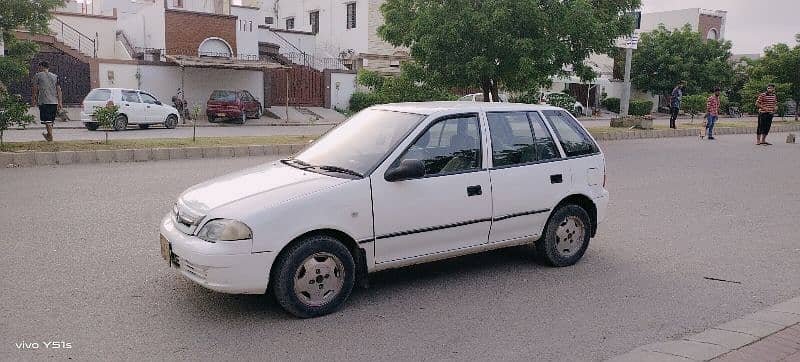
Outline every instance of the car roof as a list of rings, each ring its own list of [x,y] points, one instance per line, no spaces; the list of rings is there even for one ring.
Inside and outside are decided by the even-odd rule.
[[[456,113],[467,112],[496,111],[527,111],[550,110],[561,110],[561,108],[548,105],[540,105],[516,103],[496,102],[445,101],[440,101],[438,102],[417,102],[397,103],[378,105],[369,108],[374,109],[428,115],[440,112],[452,112]]]
[[[138,92],[151,93],[147,91],[139,89],[123,88],[113,87],[98,87],[93,89],[93,90],[98,89],[102,89],[114,91],[116,90],[123,91],[133,91]]]

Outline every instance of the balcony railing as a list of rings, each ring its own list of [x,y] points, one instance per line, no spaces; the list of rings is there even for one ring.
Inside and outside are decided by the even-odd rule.
[[[97,43],[96,38],[92,38],[84,34],[56,17],[53,17],[49,25],[49,29],[53,34],[57,40],[87,56],[94,58],[97,58]]]

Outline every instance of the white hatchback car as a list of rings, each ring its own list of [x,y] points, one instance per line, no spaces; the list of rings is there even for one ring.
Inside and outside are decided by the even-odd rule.
[[[149,93],[139,90],[116,88],[95,88],[85,98],[82,105],[81,120],[86,128],[92,131],[99,129],[99,124],[92,118],[95,108],[107,106],[111,102],[119,107],[118,115],[114,122],[113,129],[117,131],[125,130],[130,125],[137,125],[144,130],[152,125],[162,125],[170,129],[175,128],[179,120],[179,112],[173,107],[161,102]]]
[[[234,173],[192,187],[181,194],[172,210],[160,224],[162,256],[185,277],[209,289],[229,293],[264,294],[270,289],[284,309],[299,317],[313,317],[333,312],[347,299],[355,283],[366,285],[367,273],[510,246],[527,245],[547,264],[566,267],[579,261],[605,215],[609,197],[605,187],[605,157],[592,137],[568,112],[551,106],[471,102],[435,102],[380,105],[367,108],[332,130],[293,157]]]

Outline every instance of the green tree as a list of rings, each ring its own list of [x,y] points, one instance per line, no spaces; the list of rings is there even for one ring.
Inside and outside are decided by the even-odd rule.
[[[3,143],[3,133],[11,126],[19,126],[23,127],[29,123],[33,122],[33,117],[27,114],[28,110],[28,106],[21,99],[19,95],[14,95],[10,94],[4,89],[0,89],[0,147]]]
[[[48,33],[48,23],[51,17],[51,10],[63,4],[63,0],[2,0],[0,4],[0,35],[5,45],[5,56],[0,56],[0,83],[9,84],[27,75],[29,62],[38,50],[34,43],[17,39],[14,35],[14,31],[22,29],[34,34]]]
[[[754,114],[758,112],[757,108],[755,104],[759,94],[765,92],[768,84],[776,84],[776,94],[780,105],[783,104],[785,108],[785,101],[791,96],[791,84],[787,83],[777,83],[775,76],[767,75],[769,76],[755,77],[751,78],[743,87],[741,93],[742,100],[741,103],[741,109],[747,113]]]
[[[378,30],[379,35],[392,45],[409,47],[412,58],[425,75],[426,82],[453,88],[464,88],[480,86],[487,101],[490,93],[497,100],[500,85],[511,91],[525,92],[550,83],[550,76],[568,74],[567,68],[584,80],[592,80],[597,75],[586,62],[591,53],[608,53],[616,48],[614,42],[619,37],[633,31],[633,19],[622,14],[638,8],[641,0],[589,1],[585,0],[575,1],[546,0],[530,1],[506,0],[387,0],[380,8],[386,22]]]
[[[767,76],[772,76],[775,82],[789,84],[789,91],[786,98],[779,97],[780,104],[785,107],[785,100],[793,99],[800,106],[800,34],[796,35],[797,43],[794,48],[782,43],[773,45],[765,49],[764,56],[755,63],[752,73],[753,77],[760,78]],[[795,112],[795,120],[798,119],[798,112]]]
[[[710,91],[714,86],[726,87],[730,84],[733,72],[729,62],[731,45],[729,41],[706,40],[697,32],[692,31],[687,24],[682,29],[671,31],[662,26],[655,30],[642,34],[632,60],[631,83],[641,90],[648,91],[654,94],[668,96],[679,81],[683,80],[687,81],[686,94],[697,94]]]
[[[696,94],[683,97],[681,104],[682,109],[687,113],[691,115],[692,121],[696,115],[700,114],[705,112],[708,98],[708,94]]]

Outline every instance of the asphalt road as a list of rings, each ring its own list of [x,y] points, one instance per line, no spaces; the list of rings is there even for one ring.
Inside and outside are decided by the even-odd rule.
[[[197,137],[261,136],[284,135],[315,135],[322,134],[334,126],[330,125],[315,125],[307,126],[303,125],[281,126],[226,126],[215,127],[196,127]],[[187,138],[192,137],[193,128],[187,127],[181,127],[173,129],[168,129],[161,127],[155,127],[148,129],[131,128],[120,132],[109,132],[109,139],[179,138]],[[105,140],[105,131],[91,131],[84,129],[73,129],[55,128],[53,137],[56,141],[79,140]],[[43,141],[42,133],[44,129],[39,127],[24,130],[12,129],[5,132],[3,141],[12,142],[35,141]]]
[[[754,136],[720,136],[715,142],[688,138],[619,141],[602,144],[608,155],[608,186],[612,197],[608,222],[602,225],[583,260],[573,267],[555,269],[535,264],[515,248],[372,275],[372,288],[356,290],[343,311],[313,320],[298,320],[283,312],[268,297],[228,295],[210,292],[181,278],[159,256],[157,224],[180,191],[201,180],[269,160],[265,158],[216,159],[9,169],[0,169],[0,274],[0,360],[78,359],[101,360],[444,360],[601,360],[645,344],[700,331],[800,294],[800,206],[800,145],[754,146]],[[72,349],[19,350],[15,342],[68,341]]]

